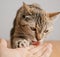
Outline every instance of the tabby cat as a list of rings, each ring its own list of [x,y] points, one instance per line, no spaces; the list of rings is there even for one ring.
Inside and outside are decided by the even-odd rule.
[[[20,8],[17,12],[13,25],[13,27],[11,31],[11,44],[12,48],[23,47],[25,47],[31,45],[33,41],[39,41],[44,38],[45,38],[46,35],[51,31],[53,26],[52,27],[53,20],[54,18],[52,17],[54,17],[59,14],[60,14],[60,12],[48,13],[42,9],[42,8],[37,5],[39,4],[34,4],[28,5],[25,3],[24,2],[21,8],[20,6]]]

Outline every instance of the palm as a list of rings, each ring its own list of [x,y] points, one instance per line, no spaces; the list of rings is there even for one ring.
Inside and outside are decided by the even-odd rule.
[[[24,48],[17,48],[15,49],[7,48],[7,44],[5,40],[4,39],[0,39],[0,57],[49,57],[51,55],[52,49],[51,44],[45,44],[41,46],[40,45],[38,46],[31,46]]]

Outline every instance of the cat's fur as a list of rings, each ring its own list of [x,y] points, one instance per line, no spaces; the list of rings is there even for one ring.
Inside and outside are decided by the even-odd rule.
[[[21,47],[30,46],[28,45],[32,44],[32,41],[39,41],[43,38],[44,38],[45,35],[49,33],[47,32],[50,32],[52,29],[53,17],[59,14],[60,12],[52,13],[46,13],[43,9],[36,5],[32,4],[33,5],[28,5],[24,3],[23,2],[23,6],[18,10],[14,21],[12,30],[11,31],[11,44],[12,48]]]

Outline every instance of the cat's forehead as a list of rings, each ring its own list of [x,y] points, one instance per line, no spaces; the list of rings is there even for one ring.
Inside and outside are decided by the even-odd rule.
[[[42,8],[38,5],[40,4],[32,4],[27,6],[31,7],[29,8],[33,8],[38,10],[42,10]]]
[[[34,16],[37,14],[36,18],[38,18],[38,17],[42,19],[46,19],[44,21],[49,23],[50,22],[49,18],[46,14],[46,11],[42,9],[39,5],[40,4],[30,4],[32,5],[28,5],[31,11],[31,13],[34,13],[31,15],[30,16]],[[20,9],[21,16],[22,15],[24,15],[29,16],[28,13],[28,12],[25,11],[23,5]]]
[[[35,3],[34,4],[28,5],[32,12],[36,13],[40,12],[43,13],[41,12],[45,13],[46,12],[42,9],[43,8],[38,5],[40,4]],[[20,9],[20,12],[26,11],[24,9],[24,6],[23,6],[21,7],[20,7],[19,11]]]

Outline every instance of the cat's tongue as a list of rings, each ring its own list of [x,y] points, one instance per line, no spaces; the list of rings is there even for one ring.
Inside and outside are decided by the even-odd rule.
[[[32,45],[33,45],[37,46],[41,43],[37,41],[32,41]]]

